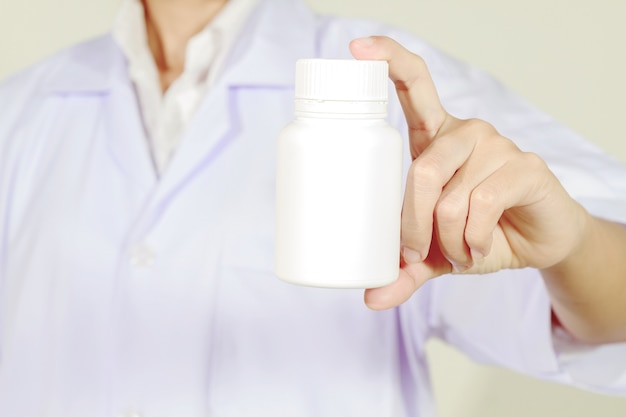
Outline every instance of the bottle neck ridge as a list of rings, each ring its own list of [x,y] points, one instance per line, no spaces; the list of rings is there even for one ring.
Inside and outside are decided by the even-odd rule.
[[[317,100],[295,99],[295,112],[296,116],[307,117],[342,118],[354,118],[375,119],[387,117],[387,101],[347,101],[325,100]]]

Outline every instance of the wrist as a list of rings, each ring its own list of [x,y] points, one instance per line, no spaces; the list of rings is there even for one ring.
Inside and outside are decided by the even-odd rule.
[[[554,264],[546,269],[555,271],[562,270],[564,271],[573,268],[578,268],[584,265],[588,256],[594,256],[591,249],[600,247],[597,243],[599,236],[598,229],[600,220],[594,217],[583,207],[579,203],[575,202],[573,217],[574,221],[570,224],[572,228],[571,233],[572,238],[570,248],[561,259],[557,260]]]

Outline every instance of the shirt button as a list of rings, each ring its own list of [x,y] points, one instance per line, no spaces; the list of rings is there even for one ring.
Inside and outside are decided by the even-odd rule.
[[[130,253],[130,264],[135,267],[142,268],[150,267],[154,264],[156,256],[149,246],[144,244],[140,244],[131,248]]]

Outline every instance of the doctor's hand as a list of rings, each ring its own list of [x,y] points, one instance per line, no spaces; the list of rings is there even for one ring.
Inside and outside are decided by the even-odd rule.
[[[424,61],[391,39],[384,37],[370,37],[352,41],[349,48],[356,59],[388,60],[390,77],[394,83],[408,124],[411,154],[413,161],[408,174],[402,216],[402,258],[398,281],[385,287],[366,290],[365,297],[367,305],[374,309],[386,309],[403,303],[428,279],[448,273],[487,273],[506,268],[532,267],[542,269],[556,265],[573,255],[588,230],[592,217],[571,198],[554,175],[537,155],[521,151],[511,140],[503,137],[487,122],[479,120],[460,120],[447,113],[439,100],[437,92]]]

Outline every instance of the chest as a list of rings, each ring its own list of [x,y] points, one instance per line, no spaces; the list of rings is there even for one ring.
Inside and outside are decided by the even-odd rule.
[[[156,416],[164,412],[201,415],[209,402],[229,415],[239,415],[248,405],[238,402],[237,397],[257,398],[266,409],[279,414],[295,412],[312,398],[327,398],[338,387],[373,388],[371,373],[385,383],[385,392],[394,392],[398,357],[397,318],[394,312],[374,313],[363,307],[361,291],[334,291],[298,287],[279,281],[273,274],[275,141],[280,130],[292,117],[292,91],[280,89],[227,88],[207,98],[181,138],[180,146],[162,177],[156,178],[137,109],[127,104],[129,97],[122,95],[91,99],[59,100],[41,111],[39,127],[17,132],[37,157],[16,162],[12,173],[18,190],[3,208],[6,214],[3,226],[8,252],[2,291],[2,334],[3,364],[0,368],[0,385],[39,393],[49,407],[76,396],[77,386],[86,405],[112,398],[121,409],[127,404],[153,404]],[[153,393],[162,391],[170,395],[156,400]],[[278,390],[286,395],[268,395]]]

